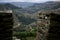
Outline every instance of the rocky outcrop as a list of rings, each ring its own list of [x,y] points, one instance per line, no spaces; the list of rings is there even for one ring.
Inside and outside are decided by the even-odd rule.
[[[60,10],[59,12],[60,9],[56,9],[58,10],[46,11],[40,12],[38,18],[39,18],[37,23],[38,27],[37,25],[38,29],[37,27],[38,30],[37,35],[37,40],[60,40],[60,17],[59,19],[60,15]]]
[[[39,13],[38,19],[39,18],[37,22],[37,32],[38,30],[37,35],[37,39],[35,40],[47,40],[46,37],[47,35],[50,22],[50,17],[49,16],[51,15],[44,13],[40,12],[42,13]]]

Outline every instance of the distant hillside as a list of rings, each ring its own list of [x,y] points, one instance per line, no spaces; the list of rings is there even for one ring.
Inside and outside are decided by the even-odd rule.
[[[26,3],[24,4],[23,2],[22,4],[18,3],[18,6],[17,5],[13,5],[14,3],[4,3],[4,4],[2,4],[0,3],[0,10],[3,10],[6,9],[7,11],[8,9],[14,10],[14,12],[17,16],[16,16],[19,21],[20,22],[24,23],[24,24],[32,24],[33,22],[36,22],[37,19],[36,18],[37,18],[37,13],[38,11],[47,11],[47,10],[54,10],[60,8],[60,2],[45,2],[45,3],[35,3],[32,5],[32,3]],[[25,8],[18,7],[19,6],[19,4],[24,6]],[[28,4],[31,4],[31,6],[29,6]],[[27,4],[25,5],[25,4]],[[27,7],[27,8],[26,7]]]
[[[34,5],[24,9],[27,9],[24,11],[27,11],[29,13],[34,13],[38,11],[45,10],[53,10],[59,8],[60,8],[60,2],[52,2],[51,0],[51,2],[39,3],[35,3]]]
[[[1,7],[0,10],[1,8],[10,9],[19,9],[20,12],[23,13],[31,13],[29,14],[35,13],[42,10],[53,10],[59,8],[60,8],[60,2],[56,2],[50,1],[51,2],[39,3],[34,3],[22,2],[13,2],[5,4],[3,5],[5,6],[0,6]],[[18,11],[19,10],[17,10],[17,11]]]
[[[12,2],[10,3],[18,7],[26,8],[30,6],[33,6],[34,4],[35,3],[25,2]]]
[[[20,9],[20,8],[13,5],[9,3],[0,3],[0,10],[7,10],[12,9],[10,10],[16,9]]]
[[[14,2],[2,4],[0,2],[0,9],[17,9],[15,10],[20,9],[18,10],[22,13],[31,13],[29,14],[35,13],[42,10],[53,10],[59,8],[60,8],[60,2],[56,2],[50,1],[51,2],[39,3],[34,3],[22,2]]]
[[[24,10],[21,8],[15,6],[9,3],[1,3],[0,6],[0,10],[9,10],[9,9],[13,10],[13,12],[15,16],[14,17],[16,16],[15,21],[19,20],[17,21],[20,22],[24,24],[29,24],[37,20],[31,18],[31,14],[30,16],[26,11],[24,15]],[[26,13],[27,13],[27,14],[26,15]],[[28,15],[29,15],[29,16],[28,17]],[[17,22],[16,21],[16,23],[17,23]]]
[[[41,11],[43,13],[47,13],[45,14],[52,13],[59,14],[60,16],[60,8],[53,10]],[[38,11],[38,13],[39,13],[39,12]]]
[[[34,17],[32,15],[28,13],[24,13],[18,10],[14,10],[16,11],[14,12],[16,15],[16,17],[20,20],[18,21],[25,25],[32,24],[30,23],[36,22],[36,19],[31,17]]]

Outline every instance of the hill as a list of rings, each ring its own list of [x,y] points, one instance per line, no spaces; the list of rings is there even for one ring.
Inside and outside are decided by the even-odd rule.
[[[18,7],[26,8],[30,6],[32,6],[36,3],[26,2],[13,2],[9,3],[12,4]]]
[[[29,13],[34,13],[38,11],[45,10],[54,10],[60,8],[60,2],[51,2],[53,1],[49,2],[41,3],[36,3],[32,6],[25,8],[26,10],[24,11],[27,11]]]
[[[0,10],[11,10],[16,9],[20,9],[20,8],[13,5],[9,3],[0,3]]]
[[[24,3],[22,3],[21,4],[22,5],[26,8],[20,7],[20,6],[19,7],[16,5],[13,5],[14,3],[0,3],[0,10],[5,10],[3,9],[7,10],[9,9],[13,10],[15,15],[17,19],[15,20],[18,20],[19,23],[24,23],[22,24],[27,25],[28,23],[28,25],[36,22],[37,21],[37,17],[38,11],[42,11],[53,10],[60,8],[60,2],[47,2],[43,3],[25,3],[26,4],[25,6],[24,4]],[[28,4],[34,4],[30,6],[28,5],[27,7],[26,5]],[[20,5],[19,4],[20,4],[19,2],[17,3],[16,4]]]

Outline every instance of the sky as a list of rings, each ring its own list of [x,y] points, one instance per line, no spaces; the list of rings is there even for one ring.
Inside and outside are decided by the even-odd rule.
[[[50,1],[58,1],[56,0],[0,0],[0,2],[31,2],[40,3]]]

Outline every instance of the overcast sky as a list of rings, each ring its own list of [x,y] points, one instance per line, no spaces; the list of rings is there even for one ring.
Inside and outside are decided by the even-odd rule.
[[[55,0],[0,0],[0,2],[34,2],[39,3],[49,1],[57,1]]]

